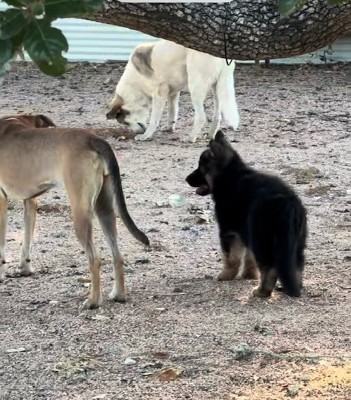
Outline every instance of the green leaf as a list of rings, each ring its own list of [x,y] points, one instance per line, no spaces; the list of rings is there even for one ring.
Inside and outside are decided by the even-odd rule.
[[[52,19],[69,17],[72,16],[82,15],[99,11],[102,9],[102,0],[47,0],[45,3],[46,16]]]
[[[29,5],[33,3],[35,1],[33,0],[4,0],[4,2],[12,6],[17,7],[21,7]]]
[[[34,20],[28,25],[24,39],[24,47],[30,57],[39,67],[44,73],[55,76],[60,75],[66,71],[66,64],[67,60],[62,56],[62,52],[68,51],[68,44],[66,38],[60,30],[51,26],[47,20],[42,19],[40,20]]]
[[[0,40],[0,66],[4,65],[7,62],[13,57],[14,51],[13,46],[11,40]]]
[[[18,34],[26,25],[26,20],[21,10],[17,9],[9,9],[3,12],[0,12],[0,39],[7,39],[12,37]]]
[[[22,47],[24,35],[24,31],[23,29],[20,33],[15,36],[12,37],[11,40],[13,47],[15,50],[20,47]]]
[[[35,62],[43,73],[53,76],[59,76],[63,74],[67,71],[67,59],[64,57],[60,56],[58,57],[53,59],[49,61],[43,60],[45,61],[37,60]]]
[[[4,0],[5,2],[6,3],[11,6],[18,7],[22,7],[23,4],[22,1],[18,0]]]

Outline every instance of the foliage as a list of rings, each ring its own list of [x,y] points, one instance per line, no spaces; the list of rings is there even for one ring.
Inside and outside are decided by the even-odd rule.
[[[29,57],[37,64],[41,71],[48,75],[57,76],[61,75],[67,71],[67,60],[62,53],[68,51],[68,43],[63,33],[59,29],[52,27],[52,22],[58,18],[65,18],[84,15],[100,11],[103,5],[103,0],[4,0],[11,8],[0,13],[0,77],[5,73],[8,68],[8,62],[24,50],[28,53]],[[307,0],[278,0],[279,4],[279,10],[285,17],[300,9],[307,3]],[[329,5],[333,5],[350,2],[351,0],[328,0]]]
[[[0,75],[6,71],[6,64],[24,49],[30,58],[37,64],[41,71],[48,75],[57,76],[61,75],[67,71],[67,60],[62,53],[68,51],[68,43],[63,33],[58,29],[52,26],[52,22],[58,18],[65,18],[77,16],[82,16],[86,14],[96,12],[102,10],[102,0],[4,0],[11,7],[5,11],[0,12]]]

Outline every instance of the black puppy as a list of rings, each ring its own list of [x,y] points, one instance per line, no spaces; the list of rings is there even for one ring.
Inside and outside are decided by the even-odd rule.
[[[285,183],[277,177],[258,172],[247,166],[238,154],[227,141],[223,133],[218,131],[215,138],[209,142],[209,148],[202,153],[200,157],[198,168],[185,179],[190,185],[197,188],[196,193],[203,196],[211,193],[215,204],[215,211],[219,227],[221,244],[223,255],[223,271],[218,275],[218,280],[232,280],[237,276],[242,260],[245,254],[243,278],[252,279],[257,278],[257,266],[261,275],[260,285],[253,294],[259,297],[266,297],[270,296],[279,278],[286,293],[290,296],[300,297],[302,285],[302,276],[304,265],[304,251],[307,234],[307,224],[305,208],[296,193]]]

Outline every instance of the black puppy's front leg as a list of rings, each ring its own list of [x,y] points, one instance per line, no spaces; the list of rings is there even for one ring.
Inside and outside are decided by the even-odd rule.
[[[220,237],[222,252],[223,268],[217,278],[220,281],[226,281],[235,279],[238,274],[241,264],[243,256],[245,252],[245,248],[239,236],[235,233],[229,232],[231,233],[221,233]]]

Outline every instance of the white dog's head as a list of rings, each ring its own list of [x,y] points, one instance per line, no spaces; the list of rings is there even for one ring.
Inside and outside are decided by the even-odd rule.
[[[106,115],[107,119],[116,119],[120,123],[129,126],[134,133],[139,134],[145,132],[149,117],[151,106],[151,97],[149,97],[140,91],[135,91],[135,88],[129,87],[130,90],[127,96],[122,96],[116,93],[110,105],[110,110]]]

